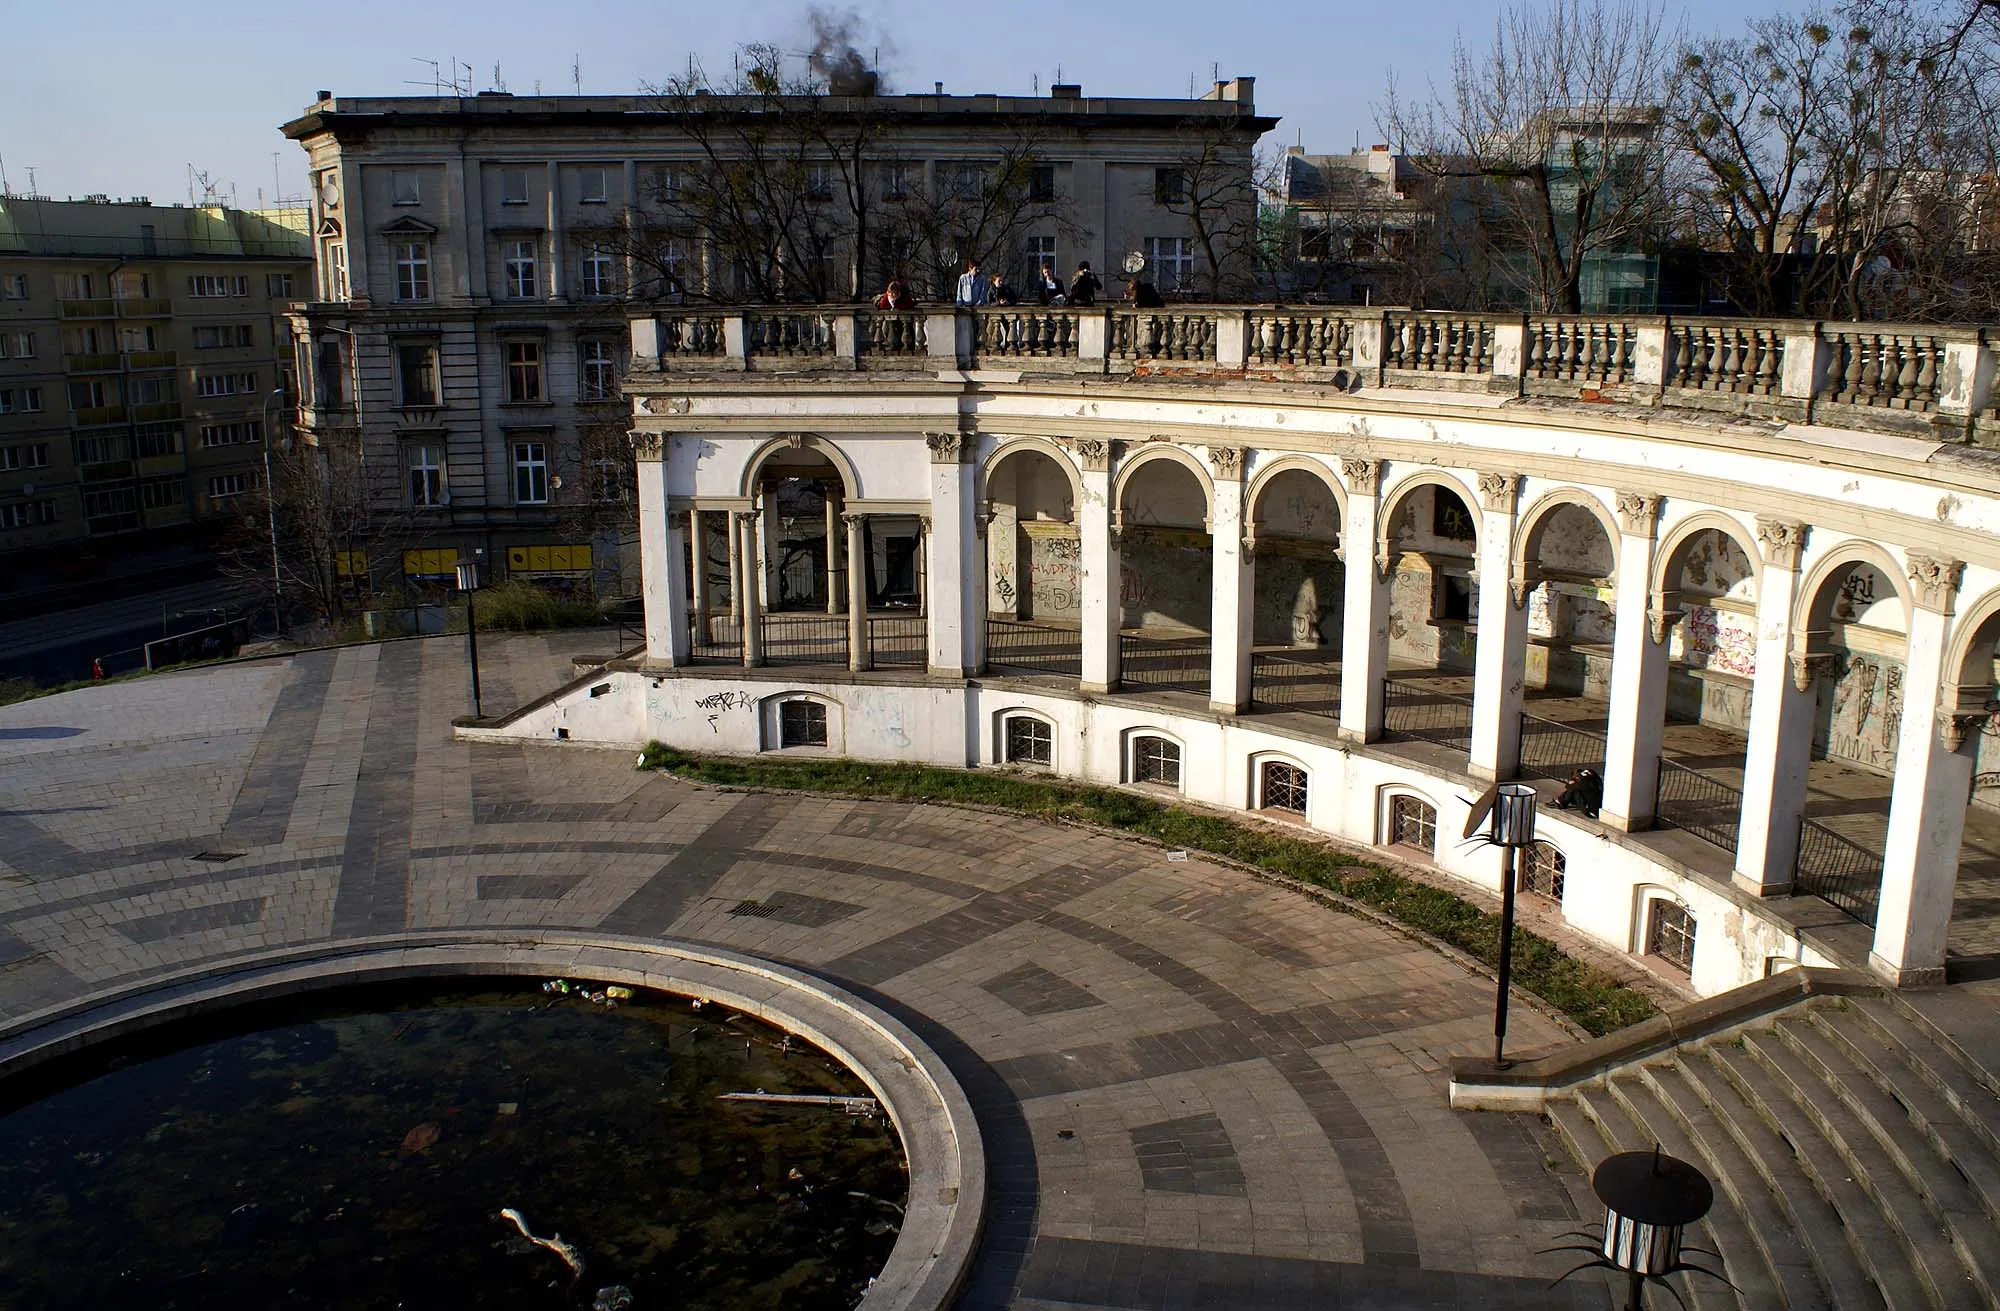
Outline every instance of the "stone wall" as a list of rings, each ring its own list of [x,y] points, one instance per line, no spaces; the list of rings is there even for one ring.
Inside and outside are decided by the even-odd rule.
[[[1212,551],[1208,533],[1170,528],[1127,528],[1121,546],[1120,597],[1123,627],[1184,627],[1208,631],[1213,618]]]
[[[1345,566],[1328,542],[1259,538],[1255,563],[1254,643],[1259,646],[1280,645],[1298,648],[1339,648],[1345,588]]]

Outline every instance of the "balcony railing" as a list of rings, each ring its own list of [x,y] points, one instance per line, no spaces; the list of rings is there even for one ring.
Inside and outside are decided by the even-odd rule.
[[[1078,678],[1081,671],[1081,643],[1079,630],[1073,627],[1052,626],[992,617],[987,624],[987,666],[998,671],[1017,670]]]
[[[829,370],[908,372],[986,367],[1032,374],[1291,376],[1345,387],[1402,387],[1578,399],[1729,412],[1790,422],[1822,421],[1941,439],[2000,441],[2000,328],[1617,316],[1484,315],[1367,308],[1177,305],[1151,311],[1117,305],[1103,308],[1017,307],[883,311],[865,307],[803,306],[661,309],[632,321],[635,382],[648,373]]]
[[[1796,891],[1817,895],[1852,918],[1871,926],[1875,923],[1884,861],[1882,853],[1865,848],[1816,820],[1801,819],[1794,875]]]
[[[76,353],[63,356],[64,372],[74,374],[117,372],[121,367],[121,357],[116,353]]]
[[[1123,633],[1120,637],[1120,684],[1127,688],[1207,694],[1210,686],[1211,654],[1210,635],[1203,633],[1170,636]]]
[[[1737,850],[1742,794],[1740,789],[1725,781],[1662,757],[1659,762],[1655,814],[1658,824],[1682,829],[1732,853]]]
[[[1385,679],[1383,728],[1385,736],[1427,742],[1456,751],[1469,751],[1472,737],[1473,697],[1437,688],[1426,679],[1392,675]]]

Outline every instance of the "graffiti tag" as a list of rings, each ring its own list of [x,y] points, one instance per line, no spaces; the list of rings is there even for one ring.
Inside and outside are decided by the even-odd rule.
[[[747,710],[753,703],[753,699],[747,692],[731,690],[711,694],[697,700],[693,704],[697,709],[707,711],[723,711],[742,708]]]

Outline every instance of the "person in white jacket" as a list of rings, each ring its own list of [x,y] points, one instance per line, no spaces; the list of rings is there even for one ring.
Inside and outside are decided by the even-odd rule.
[[[955,301],[958,307],[977,307],[986,305],[990,298],[990,288],[988,280],[981,275],[979,260],[975,258],[967,261],[966,271],[958,279]]]

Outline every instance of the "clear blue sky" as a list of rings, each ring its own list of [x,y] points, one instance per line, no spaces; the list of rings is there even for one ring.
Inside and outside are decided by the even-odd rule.
[[[513,91],[569,92],[574,53],[585,93],[627,93],[681,70],[690,52],[726,72],[733,47],[753,39],[806,48],[806,5],[788,0],[556,3],[492,0],[476,5],[356,0],[330,9],[222,0],[195,6],[103,0],[86,8],[53,0],[0,0],[6,72],[0,79],[0,161],[14,190],[26,190],[32,165],[38,190],[59,197],[97,192],[185,201],[192,164],[247,206],[304,188],[303,152],[276,132],[323,88],[350,95],[414,94],[432,75],[416,58],[470,62],[477,89],[491,86],[494,64]],[[1391,67],[1413,91],[1443,72],[1459,30],[1479,45],[1490,31],[1496,6],[1472,0],[1338,2],[1322,0],[1008,0],[976,6],[920,0],[860,0],[864,53],[880,42],[883,67],[896,90],[924,89],[941,79],[950,92],[1030,93],[1034,78],[1082,82],[1087,95],[1181,96],[1211,74],[1256,76],[1258,110],[1283,117],[1277,140],[1332,152],[1375,138],[1374,111]],[[1775,0],[1699,0],[1674,11],[1691,31],[1739,30],[1745,14],[1805,8]]]

